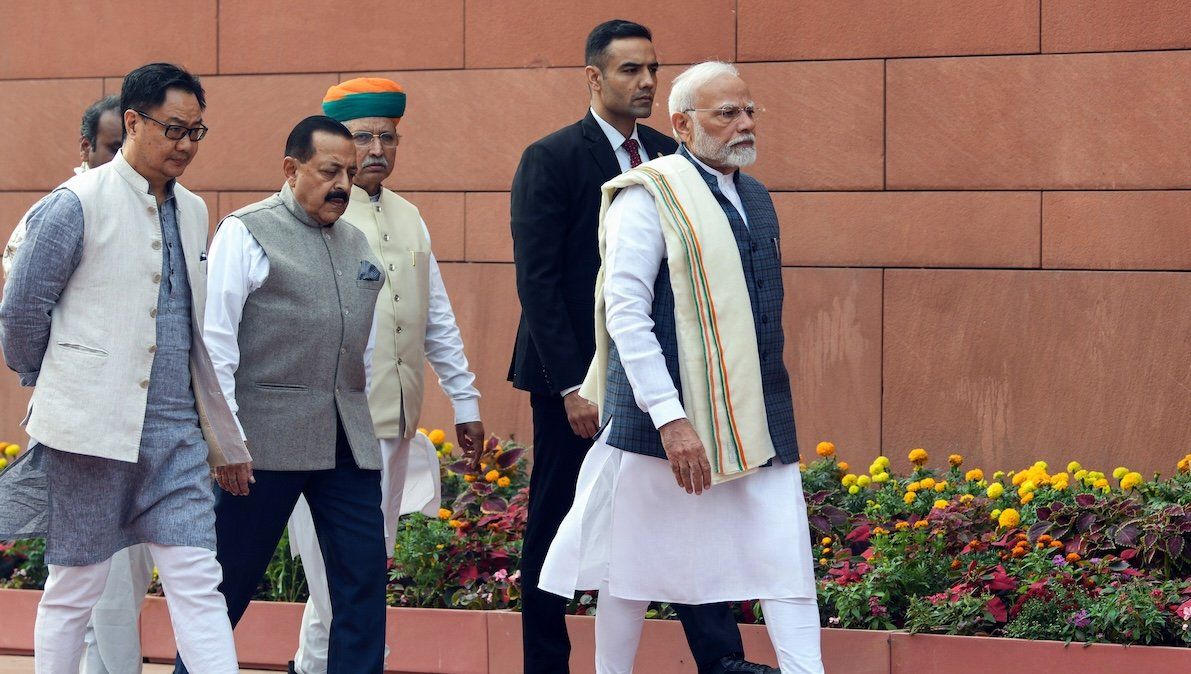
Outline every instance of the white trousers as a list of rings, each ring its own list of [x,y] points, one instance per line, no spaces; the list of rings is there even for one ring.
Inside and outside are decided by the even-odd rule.
[[[386,546],[391,556],[399,515],[417,511],[436,516],[440,500],[438,459],[433,446],[423,434],[416,434],[412,439],[379,439],[382,457],[382,507],[384,511]],[[326,569],[308,505],[304,498],[300,498],[289,521],[290,544],[302,560],[310,594],[304,610],[298,649],[294,657],[296,671],[300,674],[326,674],[332,615]]]
[[[139,621],[139,614],[152,578],[153,561],[147,545],[139,544],[118,551],[112,556],[107,580],[102,594],[93,608],[85,637],[85,654],[80,674],[140,674],[142,667]]]
[[[162,579],[178,650],[192,674],[237,674],[238,669],[232,631],[224,598],[217,589],[223,574],[213,551],[195,547],[146,544]],[[79,671],[87,622],[107,583],[111,559],[97,564],[79,567],[51,565],[35,623],[35,674],[73,674]]]
[[[821,655],[819,616],[816,601],[809,598],[763,599],[761,603],[769,636],[778,658],[779,668],[783,674],[824,674]],[[623,599],[612,596],[605,582],[599,590],[595,629],[596,649],[596,674],[631,674],[649,601]]]

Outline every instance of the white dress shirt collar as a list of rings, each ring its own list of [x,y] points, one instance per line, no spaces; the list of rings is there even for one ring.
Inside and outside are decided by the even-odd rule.
[[[588,108],[598,124],[604,132],[610,144],[614,150],[620,149],[627,138],[610,124],[602,118],[593,108]],[[636,139],[640,148],[640,140],[637,126],[635,123],[633,131],[629,138]]]

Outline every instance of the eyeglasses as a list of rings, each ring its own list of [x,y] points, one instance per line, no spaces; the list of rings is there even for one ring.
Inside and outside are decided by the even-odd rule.
[[[724,124],[729,123],[737,119],[742,113],[747,115],[752,120],[761,110],[752,105],[743,107],[737,106],[723,106],[718,108],[698,109],[689,109],[683,110],[684,113],[691,112],[713,112],[716,119]]]
[[[193,128],[172,124],[167,124],[156,119],[139,110],[133,109],[138,115],[155,123],[163,127],[165,137],[171,140],[178,141],[187,136],[192,142],[197,142],[203,139],[209,130],[208,127],[202,125]]]
[[[385,132],[378,134],[362,131],[353,134],[353,140],[356,145],[360,147],[367,147],[373,144],[374,139],[379,139],[382,147],[387,148],[396,147],[399,143],[400,136],[393,133]]]

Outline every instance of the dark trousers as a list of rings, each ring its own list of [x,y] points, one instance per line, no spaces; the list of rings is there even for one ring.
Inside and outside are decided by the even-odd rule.
[[[328,674],[381,673],[384,667],[387,565],[381,500],[380,471],[358,469],[341,428],[334,469],[317,471],[254,471],[255,481],[248,496],[233,496],[219,489],[216,500],[217,558],[223,568],[223,580],[219,587],[226,600],[232,627],[238,623],[257,589],[300,494],[307,497],[326,566],[333,613],[329,637]],[[179,657],[176,662],[175,674],[187,672]]]
[[[524,669],[525,674],[556,674],[569,672],[570,643],[565,624],[566,599],[538,589],[537,584],[547,551],[574,499],[579,470],[592,441],[576,436],[572,431],[560,396],[531,394],[534,429],[533,466],[531,475],[527,524],[522,550],[521,572]],[[725,655],[743,655],[743,647],[738,628],[727,602],[694,606],[675,605],[699,671],[704,671]]]

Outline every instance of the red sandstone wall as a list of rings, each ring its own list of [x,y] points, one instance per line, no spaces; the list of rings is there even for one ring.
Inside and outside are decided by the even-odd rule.
[[[213,218],[278,187],[283,139],[294,121],[313,112],[328,85],[359,73],[385,73],[403,83],[412,97],[393,186],[423,208],[483,393],[488,429],[529,439],[528,401],[504,382],[517,311],[508,230],[508,187],[521,150],[528,142],[583,115],[587,99],[580,73],[583,37],[596,22],[621,15],[653,27],[666,83],[686,64],[711,57],[738,61],[766,115],[760,124],[761,158],[754,171],[773,191],[783,224],[788,349],[803,443],[832,438],[854,465],[881,450],[901,460],[910,447],[968,454],[973,464],[1006,468],[1037,459],[1168,471],[1191,446],[1191,85],[1191,6],[1180,0],[690,0],[622,1],[404,0],[363,6],[345,1],[194,0],[182,3],[49,0],[6,5],[0,38],[0,232],[6,235],[26,207],[64,178],[75,163],[78,118],[83,107],[102,93],[117,91],[122,73],[148,60],[175,60],[205,76],[212,132],[184,182],[207,198]],[[8,372],[0,376],[0,437],[16,439],[26,397]],[[433,391],[425,425],[450,424],[445,398]],[[652,123],[665,130],[665,87]]]

